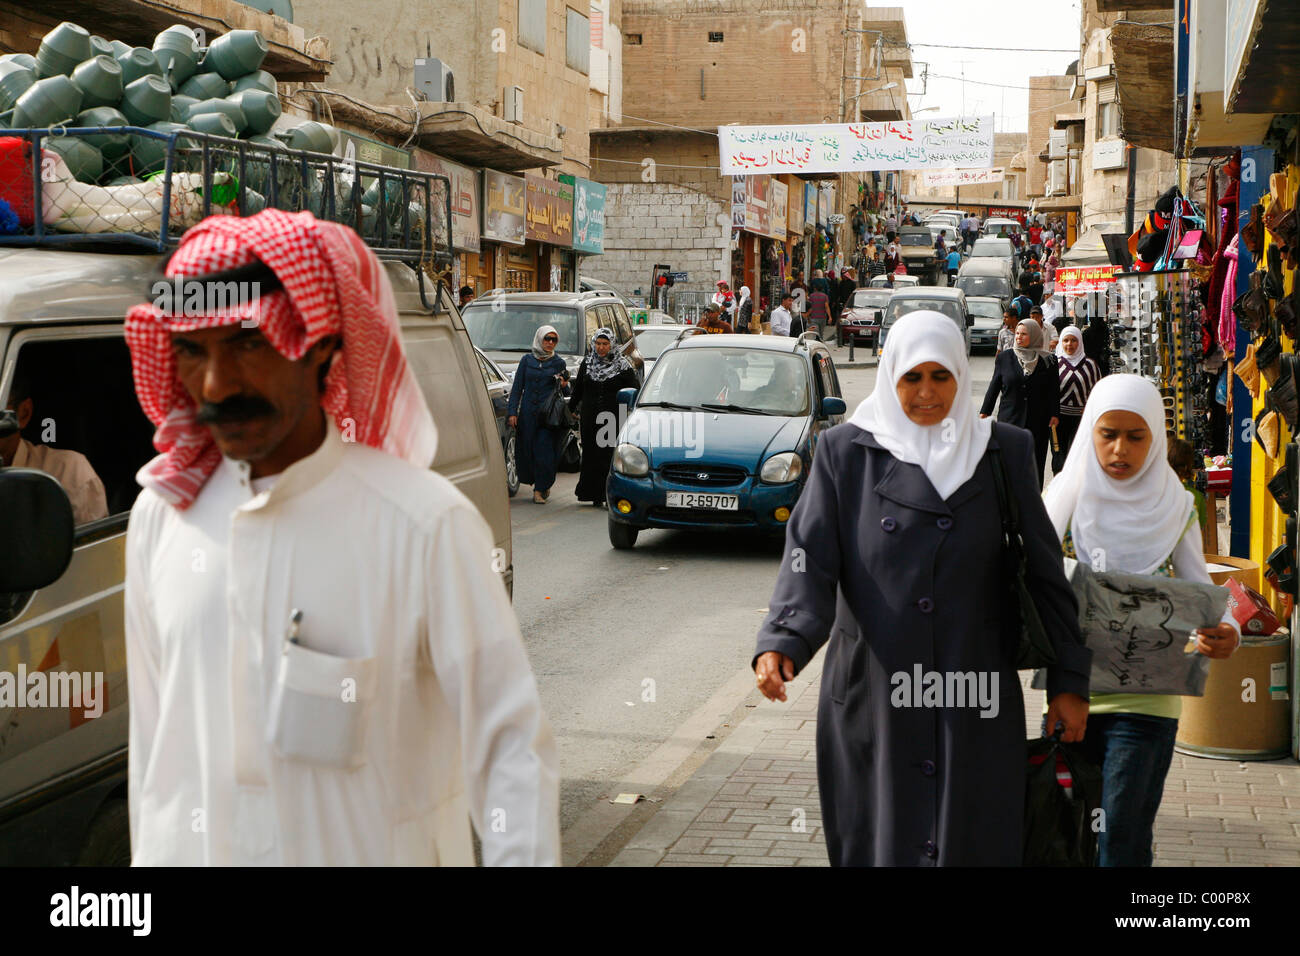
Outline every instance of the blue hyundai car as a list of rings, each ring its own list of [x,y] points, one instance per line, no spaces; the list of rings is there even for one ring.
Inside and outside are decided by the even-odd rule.
[[[625,389],[618,396],[629,412],[619,431],[607,486],[609,539],[615,549],[632,549],[642,528],[710,530],[751,529],[781,535],[807,478],[820,433],[841,421],[846,410],[830,351],[812,333],[796,338],[752,335],[702,334],[703,330],[688,327],[660,356],[641,390]]]

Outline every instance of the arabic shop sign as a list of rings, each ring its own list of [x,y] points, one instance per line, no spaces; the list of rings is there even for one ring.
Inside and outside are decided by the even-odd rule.
[[[602,254],[605,217],[606,185],[564,173],[559,178],[560,182],[573,189],[573,247],[575,251],[591,254]]]
[[[770,177],[764,175],[748,177],[744,228],[748,231],[761,235],[768,235],[770,226],[769,209]]]
[[[523,178],[491,170],[484,170],[484,216],[482,238],[522,246],[525,242],[525,183]]]
[[[771,192],[769,205],[770,235],[782,241],[786,238],[787,229],[788,187],[784,182],[774,179],[771,182]]]
[[[1105,265],[1103,266],[1068,267],[1058,267],[1055,277],[1056,293],[1064,295],[1079,295],[1090,293],[1107,291],[1115,282],[1115,273],[1119,270],[1119,266]]]
[[[1004,167],[994,167],[985,169],[925,171],[922,176],[925,188],[968,186],[1002,183]]]
[[[801,236],[804,228],[804,214],[805,194],[804,185],[800,180],[789,185],[787,224],[788,232]]]
[[[721,174],[734,176],[761,173],[822,173],[877,170],[986,168],[993,165],[994,119],[992,115],[980,117],[849,124],[817,124],[782,126],[723,126],[718,129]]]
[[[573,187],[561,182],[530,174],[525,176],[526,194],[526,238],[540,242],[568,247],[572,245],[573,235]]]
[[[452,231],[453,247],[459,251],[481,252],[480,229],[481,172],[449,161],[439,156],[420,150],[415,153],[415,165],[418,170],[447,176],[451,183],[450,202],[453,224]],[[439,224],[446,215],[440,202],[434,202],[433,217]]]

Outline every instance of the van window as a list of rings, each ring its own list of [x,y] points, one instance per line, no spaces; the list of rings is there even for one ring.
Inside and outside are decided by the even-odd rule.
[[[597,307],[587,307],[585,315],[586,329],[585,342],[589,344],[591,339],[604,323],[604,318],[600,313]]]
[[[474,382],[472,370],[460,368],[460,348],[454,337],[454,330],[448,326],[413,328],[405,331],[403,337],[408,359],[424,397],[434,415],[438,431],[438,440],[433,468],[445,474],[452,474],[469,467],[478,465],[483,455],[483,440],[480,427],[479,406],[465,384]]]
[[[970,275],[959,276],[956,282],[956,287],[964,292],[967,297],[985,296],[1011,298],[1012,293],[1011,283],[1005,278],[1000,276],[985,276]]]
[[[120,334],[92,337],[61,331],[57,336],[35,335],[19,342],[13,376],[4,385],[4,407],[30,402],[30,418],[15,444],[26,443],[16,460],[59,476],[73,503],[80,538],[102,527],[101,520],[116,526],[124,521],[140,489],[135,479],[136,472],[156,454],[152,444],[154,428],[142,411],[135,394],[129,350]]]
[[[615,324],[614,325],[620,343],[625,343],[634,336],[624,306],[621,304],[616,303],[606,307],[609,308],[614,317]]]

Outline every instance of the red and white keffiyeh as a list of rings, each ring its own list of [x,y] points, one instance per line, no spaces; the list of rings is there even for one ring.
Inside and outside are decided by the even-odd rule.
[[[137,395],[145,413],[157,427],[153,445],[162,454],[140,470],[136,479],[180,510],[191,505],[222,458],[208,428],[196,421],[196,406],[178,378],[170,334],[253,321],[282,356],[295,361],[324,336],[339,335],[342,343],[327,375],[321,405],[348,438],[392,454],[423,468],[430,466],[436,449],[437,430],[403,349],[393,290],[380,261],[351,228],[318,220],[308,212],[292,213],[271,208],[249,218],[212,216],[190,229],[167,265],[166,277],[193,277],[233,269],[260,260],[276,274],[284,289],[201,316],[169,315],[150,302],[133,307],[126,316],[125,335],[131,354]]]

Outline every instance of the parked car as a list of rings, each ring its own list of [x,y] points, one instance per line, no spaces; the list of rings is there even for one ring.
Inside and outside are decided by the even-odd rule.
[[[860,288],[855,290],[842,313],[838,326],[837,339],[840,346],[844,345],[851,336],[855,342],[873,346],[878,335],[883,312],[893,294],[893,290],[876,288]]]
[[[934,254],[934,240],[928,227],[905,226],[900,228],[897,240],[900,254],[909,274],[917,277],[923,284],[938,285],[942,282],[946,284],[946,261]]]
[[[626,308],[614,292],[601,290],[586,292],[519,293],[480,297],[465,308],[463,318],[471,340],[495,362],[512,382],[518,363],[523,355],[531,351],[536,330],[543,325],[553,326],[560,337],[555,352],[563,358],[571,377],[576,375],[592,337],[599,328],[606,327],[614,331],[617,341],[613,346],[623,351],[636,369],[639,381],[643,379],[643,359],[638,349]],[[564,445],[560,462],[561,470],[578,471],[581,463],[580,429],[575,422]]]
[[[986,237],[977,238],[971,249],[969,256],[970,260],[981,258],[995,258],[1007,260],[1011,264],[1013,287],[1019,279],[1020,266],[1014,245],[1009,238]]]
[[[940,312],[951,317],[961,330],[966,343],[966,352],[970,354],[972,318],[967,307],[965,294],[960,289],[951,287],[921,287],[909,290],[903,290],[893,294],[884,312],[877,352],[881,352],[890,329],[895,322],[904,315],[914,311],[928,310]]]
[[[912,275],[894,275],[892,284],[888,275],[879,275],[872,278],[868,284],[868,288],[875,289],[893,289],[917,286],[920,282],[919,277]]]
[[[100,717],[71,722],[67,710],[27,711],[0,724],[0,865],[128,864],[127,804],[128,717],[123,608],[124,548],[129,512],[139,490],[134,474],[155,455],[152,425],[139,407],[123,329],[125,312],[142,299],[162,267],[160,256],[0,247],[0,408],[5,408],[18,372],[34,381],[37,411],[25,437],[84,454],[104,485],[109,516],[72,528],[71,563],[43,583],[14,587],[11,578],[0,577],[0,657],[11,672],[21,664],[35,672],[56,648],[63,667],[103,673],[108,705]],[[446,295],[439,296],[432,312],[425,307],[412,269],[387,262],[407,353],[440,434],[434,465],[474,502],[491,528],[506,588],[512,586],[511,533],[505,462],[491,404],[466,328]],[[32,527],[41,512],[0,513],[0,569],[29,569],[44,565],[25,549],[58,547],[51,530]],[[23,479],[23,470],[0,469],[0,502],[14,502],[8,490]],[[43,433],[42,422],[57,421],[57,440]]]
[[[967,296],[992,296],[1000,298],[1004,304],[1009,303],[1016,293],[1013,280],[1014,272],[1014,263],[1002,257],[983,256],[969,258],[960,266],[955,286],[963,290]]]
[[[629,405],[630,415],[620,431],[607,486],[609,539],[615,549],[632,549],[641,530],[651,528],[732,531],[739,528],[782,534],[807,478],[820,433],[842,420],[846,408],[828,346],[813,337],[693,334],[685,329],[682,338],[663,352],[642,389],[620,391],[620,399]]]
[[[681,324],[658,324],[639,326],[634,328],[638,348],[644,360],[644,373],[647,378],[653,368],[655,362],[663,351],[676,341],[685,326]]]
[[[517,494],[520,483],[518,477],[516,453],[516,430],[508,424],[508,405],[511,383],[503,371],[476,346],[474,349],[495,415],[498,435],[501,439],[506,469],[506,484],[508,495],[513,498]]]
[[[977,348],[986,348],[992,351],[996,351],[998,335],[1003,323],[1004,303],[999,297],[975,296],[968,295],[966,299],[967,308],[973,320],[970,330],[970,344],[972,355]]]

